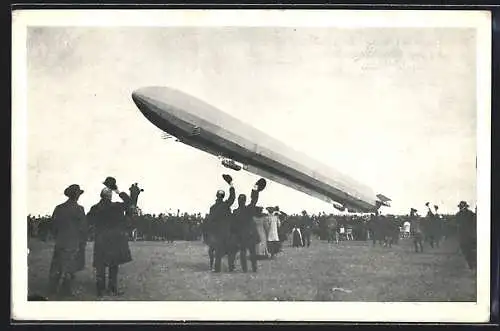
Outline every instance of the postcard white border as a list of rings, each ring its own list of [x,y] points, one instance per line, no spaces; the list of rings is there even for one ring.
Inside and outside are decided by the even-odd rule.
[[[414,11],[288,10],[69,10],[24,10],[13,12],[13,16],[12,137],[12,267],[12,319],[21,320],[172,320],[309,321],[335,321],[426,322],[485,322],[489,319],[490,301],[490,164],[491,138],[490,126],[491,106],[491,13],[484,11]],[[380,303],[358,302],[134,302],[27,302],[27,242],[26,233],[27,159],[26,155],[27,125],[26,94],[27,90],[26,33],[28,26],[97,26],[102,27],[133,26],[330,26],[347,28],[376,27],[468,27],[477,29],[477,68],[478,110],[477,124],[478,224],[478,262],[477,303]]]

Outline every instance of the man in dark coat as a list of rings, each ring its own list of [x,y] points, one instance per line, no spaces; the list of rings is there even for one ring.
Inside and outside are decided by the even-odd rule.
[[[258,200],[259,192],[255,186],[251,193],[251,199],[250,204],[246,205],[246,195],[240,194],[238,198],[238,208],[233,211],[232,228],[240,248],[240,261],[243,272],[247,272],[247,251],[249,251],[253,272],[257,272],[257,264],[256,245],[261,241],[258,233],[256,224],[253,219],[256,214],[256,205]]]
[[[460,248],[466,260],[468,265],[471,270],[476,270],[477,250],[477,238],[476,219],[476,215],[472,211],[468,209],[469,205],[465,201],[461,201],[458,206],[459,207],[459,211],[456,215],[458,226],[459,238],[460,244]]]
[[[230,271],[234,271],[234,261],[237,249],[231,239],[231,212],[230,208],[235,200],[235,190],[232,184],[232,180],[230,178],[226,180],[230,186],[229,190],[230,194],[228,199],[224,201],[225,192],[222,190],[217,191],[215,203],[210,207],[210,211],[205,223],[205,232],[206,236],[205,243],[209,246],[210,268],[212,269],[213,262],[215,256],[215,272],[221,272],[221,267],[222,257],[228,253],[228,262]]]
[[[311,219],[307,214],[306,210],[302,211],[301,223],[300,223],[299,227],[301,230],[301,232],[303,240],[302,246],[305,247],[309,247],[311,242],[311,234],[312,230]]]
[[[131,206],[132,202],[129,196],[123,192],[119,192],[114,179],[109,183],[104,183],[108,186],[101,191],[101,200],[91,208],[87,216],[89,223],[94,227],[95,231],[93,265],[96,270],[96,279],[97,295],[101,297],[106,289],[106,268],[109,268],[108,289],[112,295],[119,295],[117,281],[119,265],[132,261],[131,254],[128,243],[128,237],[127,220],[125,216],[126,209]],[[113,190],[124,202],[111,202]]]
[[[409,220],[411,224],[411,234],[413,238],[414,248],[415,246],[415,252],[423,252],[424,233],[420,218],[417,214],[417,210],[413,208],[411,208],[409,218]]]
[[[78,260],[79,250],[83,242],[86,242],[86,220],[84,208],[76,202],[84,191],[80,189],[79,185],[74,184],[66,188],[64,193],[69,199],[65,202],[57,206],[54,211],[52,217],[52,228],[55,239],[55,246],[49,273],[49,291],[50,295],[55,294],[72,295],[72,281],[76,271],[83,269],[82,263],[85,264],[83,255],[83,262]]]
[[[439,206],[434,206],[436,212],[432,212],[428,202],[425,204],[428,209],[428,211],[425,219],[423,219],[423,229],[426,235],[425,236],[431,247],[434,248],[434,246],[439,247],[440,235],[440,227],[441,221],[437,212]]]

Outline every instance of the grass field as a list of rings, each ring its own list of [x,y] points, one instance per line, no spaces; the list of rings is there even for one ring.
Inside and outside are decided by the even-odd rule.
[[[217,274],[208,271],[207,249],[202,242],[131,242],[130,245],[134,261],[122,266],[119,275],[119,288],[125,292],[121,297],[106,297],[100,300],[148,300],[171,301],[241,300],[334,301],[434,301],[476,301],[476,279],[457,250],[457,243],[451,238],[438,248],[424,247],[424,253],[414,253],[410,240],[406,239],[391,248],[372,247],[370,242],[342,242],[338,245],[314,240],[310,248],[292,248],[288,243],[284,243],[284,251],[274,260],[260,260],[258,273],[242,273],[238,262],[236,272],[227,274],[227,260],[224,260],[223,273]],[[28,271],[29,293],[46,294],[49,268],[53,244],[31,239],[29,244]],[[75,282],[76,296],[73,300],[96,300],[92,258],[93,242],[87,245],[87,268],[78,273]]]

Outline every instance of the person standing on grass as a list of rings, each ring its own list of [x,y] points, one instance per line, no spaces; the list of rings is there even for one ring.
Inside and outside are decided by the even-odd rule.
[[[458,206],[459,211],[456,215],[458,226],[460,249],[465,258],[469,268],[472,270],[476,270],[477,252],[477,239],[476,218],[476,214],[469,209],[469,205],[465,201],[461,201]]]
[[[76,271],[83,269],[82,260],[78,261],[79,251],[84,241],[86,244],[86,218],[84,208],[78,204],[78,199],[83,192],[77,184],[73,184],[66,188],[64,193],[69,199],[65,202],[57,206],[54,211],[52,217],[52,230],[55,237],[55,246],[49,272],[49,295],[55,295],[60,294],[66,296],[72,296],[72,281]],[[86,261],[83,260],[83,266]]]
[[[260,241],[256,223],[254,222],[253,218],[257,213],[256,206],[259,197],[259,193],[264,187],[265,180],[261,179],[256,184],[252,190],[250,204],[246,205],[246,195],[242,194],[238,195],[238,207],[233,212],[232,228],[240,248],[240,261],[243,272],[247,272],[247,250],[250,254],[250,258],[253,272],[257,272],[257,261],[256,246]]]
[[[296,224],[293,225],[292,234],[292,247],[303,247],[303,243],[302,236],[300,229]]]
[[[211,207],[208,215],[205,221],[204,227],[206,236],[204,236],[205,242],[209,247],[210,269],[214,268],[214,272],[219,273],[221,272],[221,265],[223,256],[228,254],[229,271],[234,271],[234,261],[237,250],[238,249],[231,246],[233,246],[231,234],[231,219],[232,217],[230,208],[234,202],[235,198],[235,191],[231,176],[224,174],[223,179],[230,185],[228,199],[224,200],[225,193],[224,190],[218,190],[216,194],[216,201]],[[215,258],[215,266],[213,266],[214,260]]]
[[[113,177],[108,177],[104,183],[105,187],[100,194],[101,200],[91,208],[87,216],[90,223],[95,229],[93,265],[96,271],[96,284],[97,294],[100,298],[106,290],[106,269],[109,270],[107,290],[113,295],[118,295],[123,294],[118,291],[118,274],[119,266],[132,261],[131,253],[129,248],[128,239],[127,218],[126,220],[125,213],[132,204],[131,198],[124,192],[120,192]],[[115,192],[124,202],[112,202],[112,193]]]
[[[411,228],[414,246],[415,248],[415,252],[423,252],[424,233],[423,230],[420,218],[417,214],[417,210],[413,208],[411,208],[409,217],[411,224]]]
[[[403,237],[405,238],[409,238],[410,234],[411,226],[410,222],[407,219],[403,224]]]
[[[278,229],[281,225],[279,217],[279,211],[275,211],[268,216],[268,227],[269,229],[267,239],[267,245],[272,259],[279,252],[280,246],[280,241],[279,236]]]
[[[311,241],[311,231],[312,233],[311,227],[310,220],[306,219],[305,222],[306,223],[301,224],[302,231],[303,235],[303,247],[310,247]]]

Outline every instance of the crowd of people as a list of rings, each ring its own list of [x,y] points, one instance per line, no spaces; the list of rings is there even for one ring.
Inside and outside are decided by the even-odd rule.
[[[129,237],[131,241],[167,241],[171,242],[176,240],[189,241],[201,240],[202,235],[201,230],[201,226],[205,217],[198,213],[180,213],[180,211],[175,214],[171,213],[149,214],[149,213],[138,215],[130,220],[129,229]],[[51,215],[40,216],[28,215],[28,236],[31,238],[37,238],[43,241],[50,241],[54,238],[51,227]],[[88,241],[93,241],[94,237],[94,229],[89,226]]]
[[[409,215],[379,215],[378,210],[372,214],[362,215],[335,215],[322,213],[310,216],[305,210],[300,214],[288,215],[277,206],[264,208],[258,205],[259,193],[266,188],[266,182],[262,177],[251,190],[249,204],[245,193],[237,195],[230,175],[222,175],[229,186],[229,197],[225,200],[225,190],[217,191],[214,203],[206,215],[185,213],[152,215],[142,213],[137,206],[138,197],[142,190],[135,183],[129,188],[130,194],[120,192],[113,177],[106,178],[99,200],[86,215],[83,207],[78,204],[78,198],[85,192],[76,184],[70,185],[64,192],[68,200],[57,206],[51,216],[28,216],[28,236],[47,240],[54,240],[55,244],[49,278],[49,295],[71,295],[75,273],[85,268],[85,249],[88,242],[94,241],[93,266],[96,271],[96,288],[98,297],[105,294],[118,295],[118,274],[119,266],[132,260],[128,241],[145,240],[151,241],[158,240],[170,242],[177,240],[202,240],[208,246],[209,266],[215,272],[221,272],[221,260],[227,256],[229,272],[235,271],[235,259],[239,252],[241,271],[248,272],[247,255],[250,259],[252,271],[257,273],[259,256],[273,258],[282,251],[283,244],[291,236],[292,247],[310,247],[312,236],[322,240],[373,240],[374,245],[378,240],[386,245],[396,243],[400,237],[412,237],[417,253],[424,240],[430,240],[431,246],[441,238],[458,234],[461,249],[471,269],[475,269],[476,257],[475,214],[463,200],[459,205],[459,212],[455,215],[439,215],[436,205],[434,213],[427,203],[429,211],[425,217],[417,215],[415,208],[411,209]],[[113,193],[117,194],[123,202],[112,202]],[[236,200],[237,207],[231,207]]]
[[[182,213],[178,211],[177,213],[143,214],[137,216],[131,220],[129,237],[131,241],[172,241],[176,240],[189,241],[197,241],[202,240],[202,225],[207,216],[200,213]],[[309,227],[312,236],[321,240],[328,240],[329,233],[328,222],[328,217],[334,217],[337,221],[339,234],[341,239],[359,241],[370,240],[368,224],[371,215],[335,215],[323,213],[309,215],[304,210],[303,214],[292,214],[288,215],[280,212],[281,226],[279,230],[282,236],[291,235],[295,226],[303,232],[308,232],[305,228]],[[28,238],[37,238],[44,241],[49,241],[53,239],[51,224],[51,215],[27,215]],[[457,231],[457,226],[454,215],[441,214],[440,217],[445,227],[444,232],[447,236],[455,235]],[[401,231],[401,237],[408,235],[410,231],[404,231],[405,223],[409,222],[409,215],[386,215]],[[93,229],[89,228],[88,241],[93,241]],[[268,210],[273,208],[267,208],[264,212]]]

